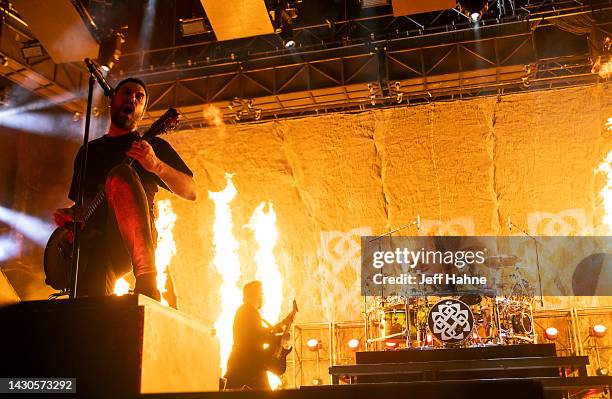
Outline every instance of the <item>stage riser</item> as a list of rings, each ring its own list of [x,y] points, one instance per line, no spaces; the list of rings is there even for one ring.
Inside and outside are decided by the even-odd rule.
[[[537,357],[556,356],[555,344],[541,344],[531,345],[517,345],[471,348],[442,349],[432,350],[410,350],[367,352],[357,352],[356,357],[356,364],[365,364],[400,363],[458,360]],[[496,378],[558,377],[558,372],[553,369],[541,369],[529,370],[498,370],[459,372],[440,372],[435,375],[428,375],[426,379],[447,380],[457,380]],[[423,377],[416,375],[380,375],[378,376],[360,376],[356,382],[366,383],[421,381]]]
[[[90,397],[114,397],[118,394],[136,395],[149,392],[166,392],[209,391],[218,389],[219,367],[219,347],[217,342],[210,334],[210,329],[199,322],[177,311],[164,307],[148,298],[126,297],[86,298],[73,300],[25,302],[0,309],[0,360],[0,375],[4,377],[65,377],[76,378],[77,393]]]
[[[298,390],[288,390],[272,392],[238,392],[206,393],[191,395],[143,395],[142,398],[153,399],[161,398],[186,399],[314,399],[451,399],[538,399],[543,398],[541,385],[534,381],[524,380],[526,381],[476,382],[450,382],[399,384],[353,385],[309,387]]]

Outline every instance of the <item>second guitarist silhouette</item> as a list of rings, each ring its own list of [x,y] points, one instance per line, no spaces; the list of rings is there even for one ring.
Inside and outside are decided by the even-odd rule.
[[[251,281],[243,286],[243,303],[238,309],[234,318],[233,331],[233,346],[228,362],[225,389],[232,390],[250,389],[255,390],[269,390],[267,371],[278,372],[278,360],[274,355],[275,350],[274,343],[278,341],[278,334],[286,330],[291,323],[297,310],[295,309],[279,323],[270,327],[262,318],[259,312],[263,301],[262,283],[258,281]]]

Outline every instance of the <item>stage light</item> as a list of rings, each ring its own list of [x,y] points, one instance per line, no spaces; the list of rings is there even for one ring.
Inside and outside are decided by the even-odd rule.
[[[350,339],[347,344],[349,348],[353,351],[357,351],[358,350],[360,345],[360,341],[358,339],[354,338],[352,339]]]
[[[307,341],[307,346],[310,351],[317,351],[319,348],[320,350],[321,345],[318,339],[314,338],[312,338]]]
[[[26,214],[20,213],[4,207],[0,206],[0,220],[39,245],[44,247],[54,229],[52,225],[42,220]]]
[[[151,37],[154,27],[157,8],[157,0],[148,0],[146,3],[146,8],[145,8],[140,29],[140,33],[138,36],[138,40],[137,49],[146,49],[151,48]]]
[[[477,22],[481,19],[483,14],[487,11],[488,7],[488,2],[485,0],[459,0],[458,2],[459,10],[470,19],[471,22]]]
[[[293,3],[294,2],[286,2],[285,7],[279,7],[272,11],[273,19],[273,24],[275,31],[281,38],[285,48],[293,48],[296,44],[293,33],[293,19],[298,17],[297,9]]]
[[[295,47],[296,42],[293,39],[283,40],[284,47],[288,49],[291,48]]]
[[[391,341],[387,341],[386,340],[385,345],[387,348],[388,349],[392,349],[396,347],[397,346],[397,342]]]
[[[312,385],[322,385],[322,379],[320,378],[314,378],[311,382]]]
[[[609,371],[608,368],[603,367],[599,367],[598,369],[597,367],[596,374],[599,376],[607,376],[609,375]]]
[[[120,31],[113,31],[109,36],[104,39],[100,45],[100,49],[98,59],[98,61],[104,71],[109,72],[118,62],[122,53],[122,47],[125,42],[125,37]]]
[[[20,243],[8,236],[0,236],[0,262],[8,260],[18,255],[20,248]]]
[[[211,32],[210,26],[208,26],[203,18],[195,18],[191,19],[179,19],[180,29],[182,36],[185,37],[193,36]]]
[[[0,126],[8,127],[20,130],[25,131],[31,134],[37,134],[58,137],[75,141],[82,140],[80,126],[76,124],[72,121],[73,114],[56,114],[32,112],[22,112],[10,118],[0,117]]]
[[[545,331],[545,336],[548,340],[552,341],[556,340],[556,339],[558,335],[558,330],[554,327],[547,327]]]
[[[594,325],[591,330],[593,336],[600,338],[604,337],[607,331],[607,327],[601,324],[596,324],[598,325]]]

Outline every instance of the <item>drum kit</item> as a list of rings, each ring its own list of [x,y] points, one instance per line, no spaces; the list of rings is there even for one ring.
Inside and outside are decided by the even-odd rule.
[[[425,295],[410,296],[376,297],[366,305],[366,333],[368,350],[385,350],[405,348],[426,349],[506,345],[535,342],[535,336],[533,320],[534,289],[522,276],[518,265],[519,259],[512,255],[496,255],[486,259],[485,266],[491,268],[499,277],[496,291],[479,290],[450,292],[441,290],[430,292]]]

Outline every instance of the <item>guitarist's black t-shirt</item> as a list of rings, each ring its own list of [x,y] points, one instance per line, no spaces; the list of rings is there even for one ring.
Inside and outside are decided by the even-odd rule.
[[[122,162],[126,157],[125,153],[131,148],[133,142],[140,137],[135,131],[121,136],[115,137],[106,136],[90,141],[89,146],[86,173],[84,184],[84,194],[86,198],[93,199],[101,187],[105,186],[106,177],[111,169]],[[149,142],[158,158],[173,168],[188,175],[193,176],[191,171],[169,143],[158,137],[153,137]],[[132,165],[140,177],[147,196],[150,210],[153,209],[155,195],[158,190],[158,186],[169,189],[158,176],[144,170],[136,160]],[[76,203],[78,181],[82,154],[82,146],[78,152],[74,164],[74,173],[68,197]]]

